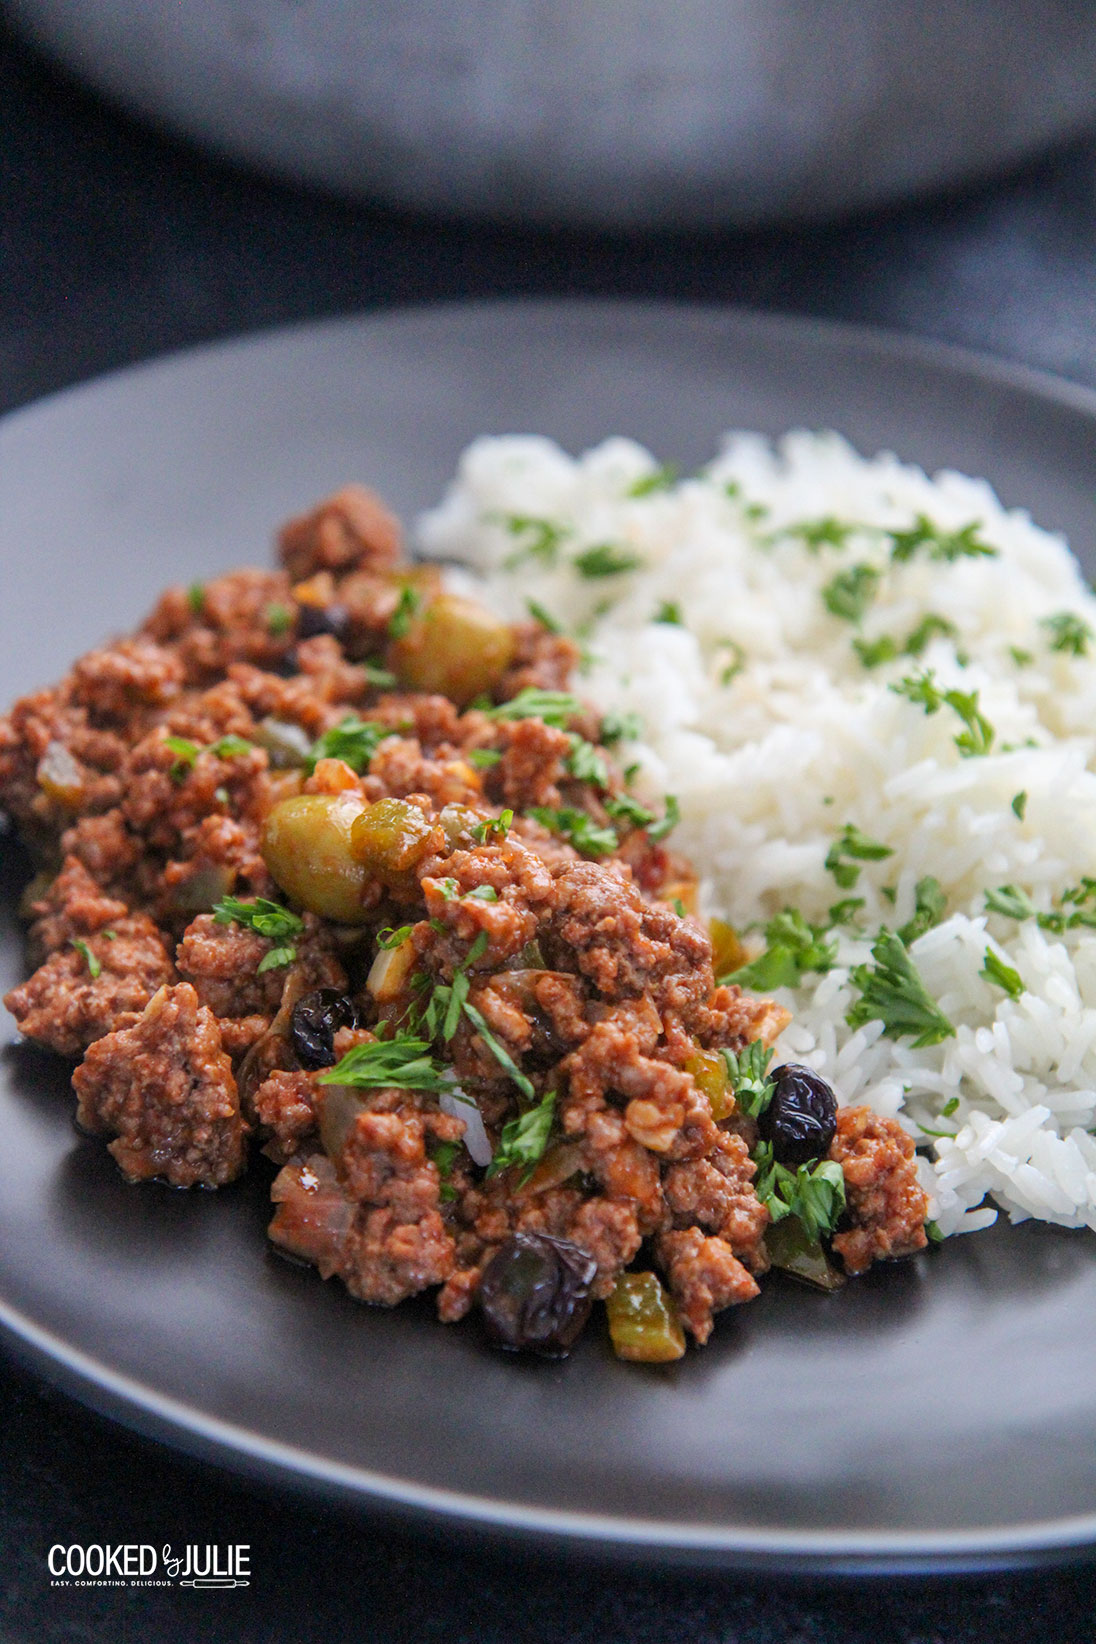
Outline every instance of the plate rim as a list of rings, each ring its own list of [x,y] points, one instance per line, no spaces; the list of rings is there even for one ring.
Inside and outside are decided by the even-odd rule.
[[[910,1575],[973,1572],[1066,1562],[1096,1554],[1096,1512],[963,1530],[882,1531],[720,1527],[539,1507],[425,1485],[302,1450],[208,1413],[113,1368],[40,1325],[0,1296],[0,1346],[79,1402],[154,1441],[244,1475],[404,1518],[423,1531],[444,1527],[516,1541],[526,1550],[561,1551],[760,1573],[843,1575]],[[728,336],[797,336],[838,351],[854,349],[891,362],[903,360],[1031,397],[1074,412],[1096,429],[1096,390],[1043,369],[933,338],[865,324],[728,304],[593,296],[426,301],[272,325],[172,349],[86,378],[14,407],[0,417],[0,450],[9,431],[108,389],[208,360],[255,352],[309,333],[359,333],[478,316],[484,318],[612,313],[633,324],[665,314],[723,325]]]

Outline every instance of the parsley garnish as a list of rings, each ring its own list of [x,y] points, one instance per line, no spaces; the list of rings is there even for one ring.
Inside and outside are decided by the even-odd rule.
[[[465,899],[474,899],[492,903],[497,902],[499,898],[497,890],[488,884],[482,884],[464,893]]]
[[[660,624],[684,626],[684,619],[681,606],[678,602],[664,600],[659,605],[653,618],[654,622]]]
[[[602,744],[608,747],[621,740],[633,741],[639,739],[643,733],[643,722],[637,714],[629,712],[616,712],[610,711],[602,717],[599,735]]]
[[[533,599],[527,599],[526,606],[530,616],[549,632],[557,636],[563,633],[563,627],[543,606]]]
[[[386,927],[377,932],[376,941],[378,948],[384,951],[391,951],[401,946],[410,935],[413,927],[410,923],[397,928]]]
[[[547,519],[520,515],[504,516],[504,527],[515,537],[524,536],[529,539],[517,548],[504,562],[504,569],[513,569],[528,560],[537,560],[546,566],[551,566],[556,562],[560,545],[571,533],[569,528],[559,523]]]
[[[227,735],[208,747],[207,751],[216,757],[224,759],[246,755],[253,750],[254,744],[246,739],[236,735]]]
[[[825,546],[844,549],[851,534],[862,527],[840,521],[832,516],[824,516],[817,520],[791,524],[783,528],[782,535],[799,538],[810,552],[817,553]]]
[[[760,1039],[750,1042],[739,1055],[725,1048],[722,1053],[738,1108],[755,1120],[759,1118],[771,1101],[775,1084],[765,1073],[774,1051],[762,1045]]]
[[[529,807],[528,814],[551,832],[565,839],[583,854],[594,857],[610,854],[619,844],[618,836],[612,828],[599,826],[585,811],[569,807],[554,810],[548,807]]]
[[[98,979],[101,973],[102,968],[100,960],[91,950],[87,942],[80,938],[73,938],[71,944],[74,949],[82,955],[92,979]]]
[[[613,544],[606,543],[590,547],[577,555],[573,561],[574,568],[587,580],[618,575],[642,567],[644,562],[640,556]]]
[[[1012,1000],[1019,998],[1024,990],[1022,979],[1018,971],[1009,965],[991,948],[987,947],[984,956],[984,965],[979,973],[988,981],[1001,986]]]
[[[627,488],[625,495],[630,498],[642,498],[656,492],[672,489],[678,478],[679,470],[675,464],[670,463],[657,468],[636,480]]]
[[[585,739],[573,733],[570,738],[571,744],[571,752],[564,761],[566,768],[576,780],[586,782],[602,789],[607,788],[609,781],[609,773],[603,758],[595,746]]]
[[[654,813],[632,796],[627,794],[607,795],[603,801],[605,809],[614,820],[623,822],[635,827],[645,827],[654,820]]]
[[[1050,647],[1053,651],[1066,653],[1078,657],[1087,656],[1090,642],[1096,637],[1090,625],[1075,612],[1064,611],[1041,619],[1040,624],[1051,636]]]
[[[978,523],[973,521],[955,532],[946,532],[922,514],[917,514],[913,528],[903,531],[893,531],[889,533],[892,543],[892,558],[899,563],[909,561],[920,548],[927,548],[930,559],[952,563],[963,557],[996,557],[999,550],[984,543],[977,537]]]
[[[317,1076],[316,1083],[343,1085],[361,1089],[394,1088],[439,1093],[450,1087],[442,1068],[432,1059],[428,1042],[411,1035],[398,1033],[394,1039],[375,1041],[355,1046],[335,1065]]]
[[[169,773],[172,780],[177,783],[184,781],[188,771],[193,767],[201,749],[198,744],[189,739],[176,736],[166,736],[165,745],[176,757]]]
[[[987,911],[998,913],[1017,920],[1023,920],[1036,915],[1036,909],[1029,896],[1019,886],[1006,884],[986,893],[985,904]]]
[[[204,585],[199,582],[193,582],[187,590],[187,599],[191,612],[196,615],[200,615],[204,609],[205,591]]]
[[[945,705],[951,707],[967,728],[952,739],[964,758],[990,753],[995,735],[995,729],[978,709],[979,691],[965,693],[955,690],[940,691],[935,682],[934,671],[928,670],[918,675],[908,676],[889,686],[890,690],[923,707],[926,715],[932,715]]]
[[[774,1161],[771,1143],[760,1142],[753,1155],[758,1171],[753,1185],[758,1198],[768,1209],[773,1223],[790,1216],[798,1217],[809,1241],[816,1241],[821,1234],[833,1231],[845,1206],[845,1187],[842,1166],[835,1161],[823,1160],[812,1166],[803,1163],[794,1171]]]
[[[665,800],[665,810],[662,818],[647,828],[647,835],[650,843],[658,843],[670,833],[680,820],[680,807],[676,796],[668,794]]]
[[[853,638],[852,646],[864,667],[870,669],[888,661],[894,660],[900,653],[896,642],[890,635],[883,635],[871,641],[860,638]]]
[[[457,1198],[457,1193],[450,1180],[452,1168],[461,1146],[459,1142],[435,1142],[429,1150],[429,1157],[437,1169],[439,1178],[439,1199],[443,1202],[451,1202]]]
[[[405,584],[400,590],[397,604],[387,626],[388,636],[395,640],[403,639],[409,631],[413,620],[422,602],[422,598],[419,592],[409,584]]]
[[[226,897],[213,905],[213,917],[216,924],[237,923],[275,942],[276,946],[264,956],[258,967],[257,974],[292,963],[297,956],[293,940],[304,931],[303,920],[289,909],[268,899],[259,897],[250,902],[231,897]]]
[[[833,875],[837,885],[843,889],[850,889],[857,884],[861,871],[855,862],[882,860],[893,854],[893,849],[867,837],[854,823],[846,823],[842,833],[829,849],[823,867]]]
[[[828,910],[828,919],[831,926],[838,926],[856,923],[856,915],[865,904],[865,899],[861,897],[854,897],[841,900],[830,906]]]
[[[276,603],[268,606],[266,612],[266,625],[268,633],[273,637],[283,637],[293,625],[294,619],[294,613],[287,605]]]
[[[487,1177],[491,1177],[511,1167],[522,1165],[526,1167],[521,1178],[521,1186],[527,1181],[544,1153],[551,1131],[555,1113],[556,1092],[548,1092],[536,1106],[504,1125],[497,1150],[487,1170]]]
[[[501,761],[503,756],[500,750],[488,748],[475,748],[470,750],[467,756],[469,762],[475,769],[482,770],[490,769]]]
[[[928,993],[898,934],[882,929],[872,948],[873,963],[854,967],[850,978],[862,995],[845,1016],[848,1025],[855,1029],[875,1020],[882,1020],[884,1036],[892,1038],[912,1037],[914,1049],[927,1047],[955,1034],[955,1028]]]
[[[1031,666],[1035,660],[1033,653],[1018,646],[1010,645],[1009,653],[1017,667],[1021,668]]]
[[[481,844],[487,844],[493,836],[500,841],[506,838],[514,819],[513,809],[505,809],[498,817],[487,818],[473,826],[470,830],[473,837]]]
[[[797,909],[786,908],[765,926],[766,949],[757,959],[718,980],[764,991],[781,986],[796,987],[806,972],[826,972],[832,968],[837,952],[837,944],[822,941],[827,927],[810,925]]]
[[[389,670],[369,662],[363,662],[358,665],[365,676],[366,681],[370,686],[381,689],[389,689],[397,684],[397,676]]]
[[[835,616],[859,624],[875,596],[880,579],[880,571],[866,563],[858,563],[839,573],[822,589],[822,597],[827,609]]]
[[[1027,791],[1023,790],[1013,796],[1010,807],[1018,819],[1022,821],[1024,820],[1028,796]]]
[[[1059,934],[1078,927],[1096,928],[1096,913],[1088,904],[1096,900],[1096,879],[1086,877],[1077,885],[1062,891],[1059,907],[1043,912],[1037,911],[1029,896],[1018,886],[1011,884],[1001,886],[986,893],[985,902],[986,910],[1019,920],[1034,917],[1041,928]],[[1072,906],[1072,911],[1065,910]]]
[[[360,775],[366,770],[381,741],[390,736],[397,734],[392,728],[373,721],[364,721],[354,715],[347,715],[335,726],[326,731],[314,744],[305,762],[307,770],[312,771],[321,759],[331,758],[340,759]]]
[[[570,693],[526,687],[513,698],[497,706],[484,710],[489,719],[504,721],[515,721],[528,718],[539,718],[555,728],[565,728],[569,720],[585,713],[584,705]]]
[[[716,648],[729,654],[730,660],[723,665],[719,674],[719,685],[726,687],[745,669],[748,654],[738,642],[728,637],[722,637],[714,643]]]
[[[954,624],[947,619],[935,613],[928,613],[910,633],[903,646],[903,653],[916,657],[920,656],[934,637],[953,638],[957,636],[957,630]]]
[[[946,909],[947,898],[939,883],[934,877],[929,876],[918,881],[915,887],[915,910],[910,920],[898,930],[897,934],[907,948],[925,932],[939,923]]]
[[[481,1012],[469,1003],[465,997],[461,1004],[461,1009],[483,1041],[491,1054],[509,1075],[513,1082],[527,1099],[533,1099],[535,1093],[532,1084],[522,1072],[509,1053],[490,1030]]]

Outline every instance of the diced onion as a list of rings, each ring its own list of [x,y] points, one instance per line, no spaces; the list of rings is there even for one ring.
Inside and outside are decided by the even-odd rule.
[[[464,1120],[466,1128],[463,1141],[473,1161],[477,1166],[484,1167],[490,1164],[493,1153],[478,1107],[474,1100],[457,1087],[443,1093],[439,1099],[439,1107],[446,1115]]]

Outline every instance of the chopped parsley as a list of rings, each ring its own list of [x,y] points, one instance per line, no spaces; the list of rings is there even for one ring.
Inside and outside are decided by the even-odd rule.
[[[910,920],[897,931],[898,936],[907,948],[925,932],[939,923],[946,909],[947,898],[938,881],[931,875],[918,881],[915,887],[915,910]]]
[[[828,908],[828,918],[830,925],[835,927],[850,924],[855,924],[857,913],[865,906],[865,899],[861,897],[854,897],[840,900]]]
[[[227,735],[209,746],[207,751],[216,757],[223,759],[246,755],[253,750],[254,744],[246,739],[236,735]]]
[[[537,806],[530,807],[527,813],[549,831],[566,840],[583,854],[593,857],[608,855],[617,848],[619,841],[617,833],[611,828],[598,825],[587,812],[571,807],[556,809]]]
[[[531,1082],[522,1072],[509,1053],[490,1030],[481,1012],[469,1003],[466,996],[461,1004],[461,1010],[477,1032],[491,1054],[509,1076],[513,1082],[527,1099],[533,1099],[535,1093]]]
[[[243,901],[234,897],[226,897],[213,905],[214,922],[222,925],[234,922],[272,941],[276,944],[263,958],[258,967],[257,974],[292,963],[296,957],[295,940],[304,930],[303,920],[289,909],[266,898],[258,897],[251,901]]]
[[[546,1094],[536,1106],[504,1125],[498,1147],[487,1171],[487,1176],[492,1177],[507,1169],[517,1166],[525,1166],[521,1184],[528,1180],[544,1153],[550,1136],[555,1115],[556,1095],[554,1091]]]
[[[410,935],[414,926],[406,924],[397,928],[386,927],[378,931],[376,938],[377,947],[383,951],[391,951],[401,946]]]
[[[824,862],[825,869],[832,874],[837,885],[843,889],[851,889],[857,884],[861,870],[856,862],[882,860],[893,854],[893,849],[868,837],[854,823],[846,823],[840,837],[831,845]]]
[[[499,899],[497,890],[489,884],[482,884],[464,893],[465,899],[473,899],[491,903],[496,903]]]
[[[647,835],[650,843],[658,843],[670,833],[680,820],[680,805],[675,795],[668,794],[665,800],[665,809],[663,817],[647,828]]]
[[[187,601],[191,612],[195,615],[201,615],[204,609],[205,593],[205,586],[199,582],[194,582],[187,588]]]
[[[601,789],[607,788],[609,781],[609,774],[603,757],[593,744],[576,734],[570,736],[571,750],[564,763],[568,771],[577,780],[589,783]]]
[[[267,631],[273,637],[281,637],[288,633],[294,622],[294,614],[290,607],[280,603],[268,605],[265,615]]]
[[[890,636],[885,634],[871,641],[860,638],[853,638],[852,646],[863,666],[869,669],[876,667],[885,662],[893,660],[900,654],[897,642]]]
[[[415,616],[423,602],[419,592],[409,584],[405,584],[400,591],[397,604],[387,626],[388,636],[395,640],[403,639],[409,631]]]
[[[817,554],[823,547],[844,548],[847,544],[849,536],[856,531],[863,528],[851,523],[843,522],[832,516],[824,516],[816,520],[794,523],[782,528],[781,534],[800,539],[808,550]]]
[[[1040,624],[1050,635],[1050,649],[1080,658],[1088,654],[1089,644],[1096,636],[1091,626],[1075,612],[1064,611],[1041,619]]]
[[[451,1087],[442,1068],[431,1055],[429,1043],[411,1034],[398,1033],[394,1039],[375,1041],[355,1046],[336,1064],[317,1076],[316,1083],[350,1086],[357,1089],[394,1088],[439,1093]]]
[[[999,986],[1013,999],[1019,998],[1025,989],[1019,971],[1008,965],[992,948],[986,947],[983,966],[980,973],[986,980]]]
[[[725,687],[731,684],[745,668],[747,661],[747,653],[738,642],[728,637],[724,637],[716,641],[716,649],[728,654],[728,661],[722,664],[718,678],[720,685]]]
[[[1011,644],[1009,648],[1009,653],[1017,667],[1021,668],[1031,666],[1035,660],[1034,654],[1026,649]]]
[[[760,1040],[751,1041],[739,1055],[727,1049],[721,1051],[738,1108],[755,1120],[765,1111],[771,1101],[775,1086],[766,1071],[773,1054],[773,1049],[764,1047]]]
[[[587,580],[618,575],[642,567],[644,562],[640,556],[614,544],[604,543],[589,548],[576,555],[573,561],[574,568]]]
[[[629,712],[616,712],[610,711],[603,716],[600,729],[600,740],[603,745],[610,746],[619,741],[635,741],[643,735],[643,722],[637,714]]]
[[[469,762],[475,769],[484,770],[492,768],[500,762],[503,756],[500,750],[488,748],[475,748],[470,750],[467,756]]]
[[[977,535],[979,527],[975,520],[955,532],[949,532],[934,524],[926,515],[918,513],[912,528],[904,531],[891,531],[892,559],[900,563],[909,561],[922,548],[927,549],[929,559],[952,563],[963,557],[997,557],[998,550],[982,541]]]
[[[558,522],[543,518],[513,514],[504,517],[503,522],[508,532],[513,536],[526,538],[504,562],[504,569],[514,569],[527,561],[534,560],[549,568],[556,563],[561,543],[571,534],[570,528]]]
[[[850,979],[862,995],[845,1015],[848,1025],[855,1029],[875,1020],[882,1020],[884,1036],[896,1039],[910,1036],[914,1048],[930,1047],[955,1034],[954,1026],[930,996],[899,935],[882,929],[872,947],[872,962],[854,967]]]
[[[796,987],[807,972],[827,972],[832,968],[837,954],[837,944],[823,941],[828,926],[810,925],[798,909],[786,908],[765,927],[766,948],[758,958],[719,980],[765,991],[781,986]]]
[[[450,1180],[453,1166],[462,1144],[456,1142],[447,1142],[441,1141],[433,1144],[429,1150],[429,1157],[437,1169],[439,1178],[439,1197],[442,1202],[451,1202],[457,1198],[457,1193]]]
[[[514,820],[514,813],[512,809],[504,809],[498,817],[487,818],[476,824],[469,830],[478,843],[487,844],[493,838],[499,841],[505,839]]]
[[[1079,927],[1096,928],[1096,911],[1091,904],[1096,903],[1096,879],[1085,877],[1078,885],[1069,887],[1062,892],[1057,908],[1041,912],[1037,910],[1028,894],[1015,884],[1002,885],[986,893],[985,902],[986,909],[1020,921],[1034,917],[1041,928],[1057,934]]]
[[[908,636],[903,646],[903,653],[916,657],[920,656],[934,637],[955,638],[958,631],[951,621],[935,613],[928,613]]]
[[[538,718],[556,728],[565,728],[569,720],[585,713],[584,705],[570,693],[543,689],[536,687],[526,687],[511,699],[497,706],[484,710],[488,718],[499,721],[516,721],[528,718]]]
[[[955,689],[943,691],[936,685],[934,671],[927,670],[918,675],[908,676],[889,686],[890,690],[923,707],[926,715],[933,715],[945,704],[956,713],[966,728],[953,739],[962,757],[969,757],[989,754],[996,734],[994,728],[980,711],[978,705],[979,691],[965,693]]]
[[[373,687],[381,689],[389,689],[398,683],[396,675],[391,671],[368,661],[358,664],[365,677],[367,684]]]
[[[1027,791],[1023,790],[1014,795],[1011,801],[1011,808],[1013,812],[1020,821],[1024,821],[1028,796]]]
[[[526,606],[530,616],[548,632],[558,636],[563,633],[562,625],[547,611],[543,605],[532,599],[527,599]]]
[[[201,750],[200,746],[189,739],[176,736],[166,736],[164,745],[176,756],[169,773],[172,780],[177,783],[182,782],[193,767]]]
[[[822,590],[822,598],[827,609],[835,616],[854,623],[859,623],[873,600],[877,591],[881,573],[871,565],[860,562],[837,574]]]
[[[1036,909],[1029,896],[1019,886],[1006,884],[986,893],[985,904],[987,911],[998,913],[1017,920],[1022,920],[1036,916]]]
[[[360,775],[366,770],[381,741],[397,733],[391,727],[372,721],[365,721],[354,715],[347,715],[336,725],[327,731],[315,742],[305,762],[311,772],[320,760],[328,758],[340,759]]]
[[[770,1143],[760,1142],[752,1155],[758,1168],[753,1187],[757,1196],[768,1209],[773,1223],[793,1215],[801,1222],[808,1240],[817,1241],[821,1234],[833,1232],[845,1207],[845,1187],[842,1166],[835,1161],[823,1160],[813,1165],[803,1164],[793,1171],[775,1161]]]
[[[684,618],[681,606],[678,602],[664,600],[659,605],[653,618],[654,622],[658,624],[684,626]]]
[[[603,802],[605,809],[614,820],[636,827],[645,827],[654,820],[654,813],[633,796],[626,793],[606,796]]]
[[[634,481],[627,489],[625,495],[630,498],[642,498],[657,492],[672,489],[679,476],[679,470],[677,465],[670,463],[657,468]]]
[[[87,942],[80,938],[74,938],[71,943],[72,947],[83,957],[92,980],[98,979],[101,974],[102,966],[100,961],[90,948]]]

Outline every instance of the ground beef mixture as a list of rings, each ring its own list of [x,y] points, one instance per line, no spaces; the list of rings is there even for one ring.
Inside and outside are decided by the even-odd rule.
[[[258,1149],[274,1163],[272,1241],[383,1306],[435,1286],[441,1319],[457,1321],[479,1301],[501,1344],[565,1352],[596,1299],[607,1300],[614,1343],[626,1357],[667,1358],[683,1350],[682,1328],[703,1344],[718,1311],[756,1296],[760,1277],[798,1240],[835,1276],[924,1246],[926,1204],[901,1127],[864,1109],[838,1109],[814,1160],[780,1166],[778,1139],[762,1140],[766,1052],[788,1019],[781,1007],[715,981],[706,925],[691,913],[693,874],[663,843],[671,818],[631,796],[599,717],[571,692],[577,647],[535,623],[508,625],[443,588],[436,571],[403,561],[399,525],[371,493],[349,488],[282,530],[279,571],[246,570],[164,595],[138,634],[92,652],[57,686],[22,699],[0,723],[0,800],[41,865],[25,897],[32,974],[5,1001],[24,1034],[73,1061],[78,1123],[103,1135],[127,1177],[217,1188],[234,1179]],[[829,1220],[797,1223],[796,1183],[829,1193]]]

